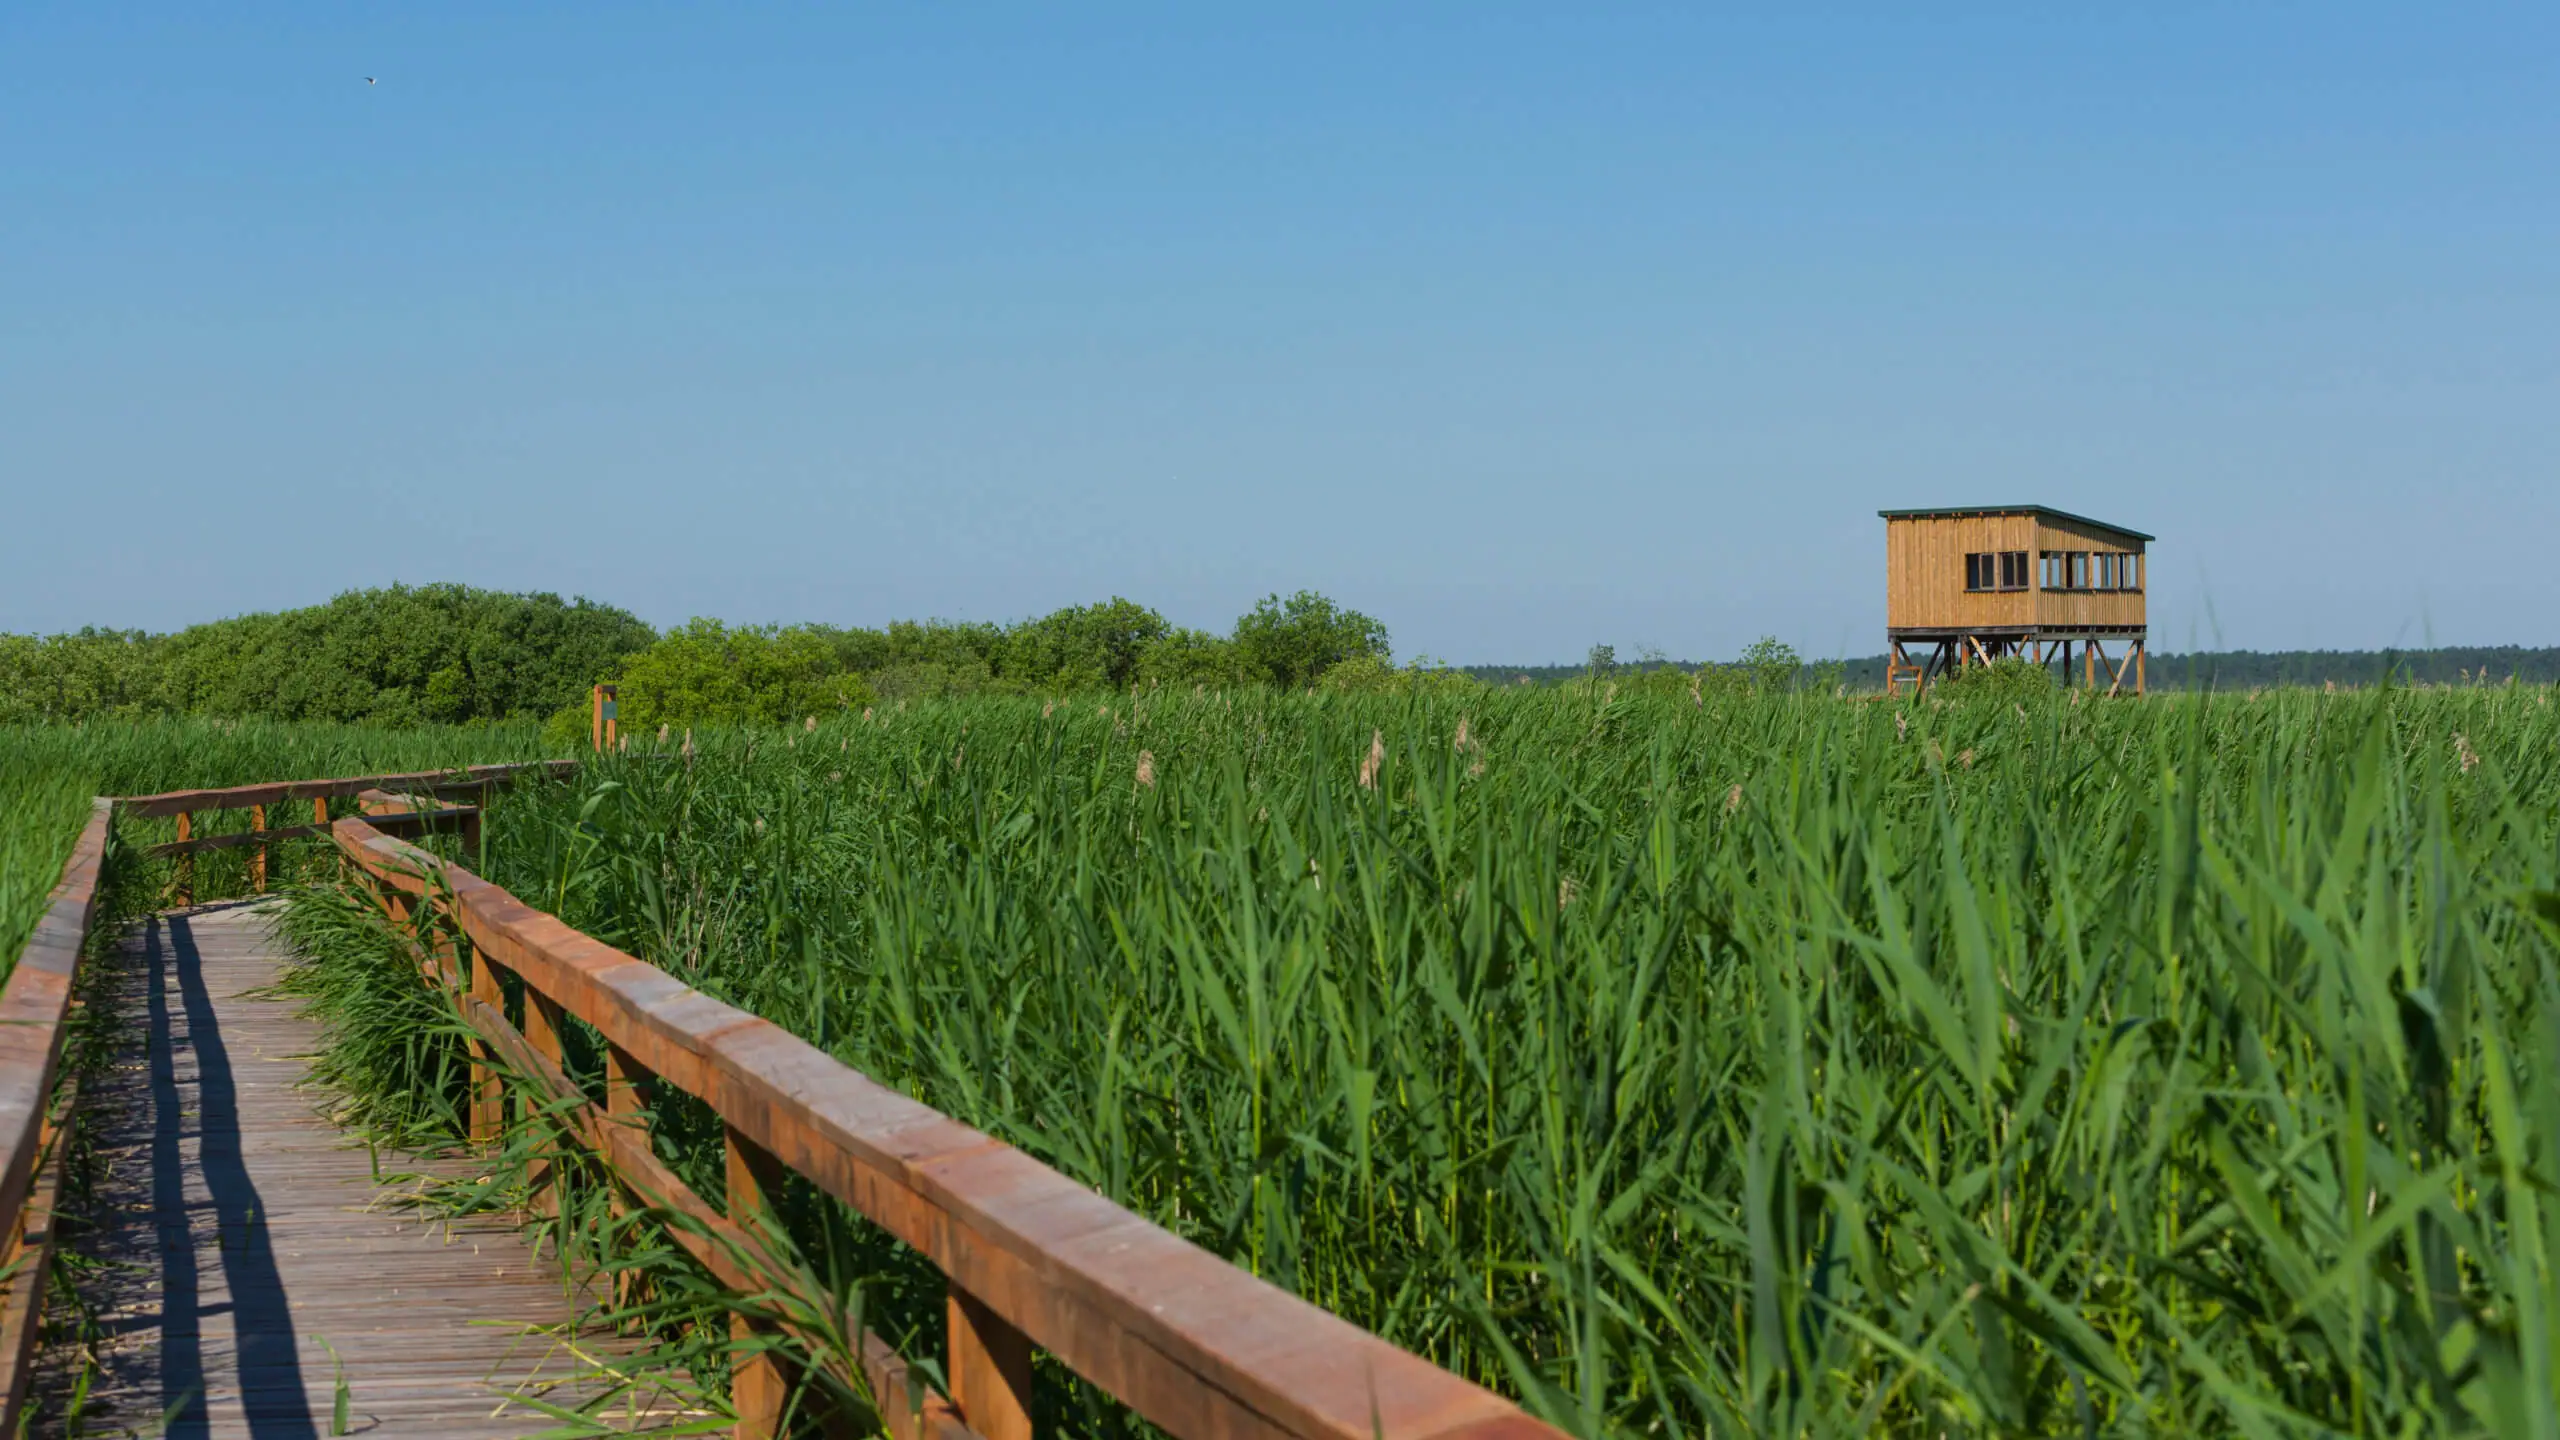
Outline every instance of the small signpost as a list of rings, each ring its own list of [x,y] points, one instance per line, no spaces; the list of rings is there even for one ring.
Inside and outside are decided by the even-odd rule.
[[[592,734],[593,748],[599,753],[615,748],[618,742],[618,689],[613,683],[599,683],[592,688]]]

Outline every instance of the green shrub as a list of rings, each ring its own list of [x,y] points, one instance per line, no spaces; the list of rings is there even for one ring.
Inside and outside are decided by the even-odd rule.
[[[1235,644],[1226,637],[1187,628],[1173,628],[1150,643],[1140,657],[1139,676],[1150,684],[1188,689],[1203,686],[1218,689],[1243,682],[1242,658]]]
[[[1236,622],[1233,640],[1240,674],[1246,679],[1289,689],[1306,687],[1335,665],[1363,656],[1384,660],[1389,653],[1388,631],[1380,621],[1340,606],[1316,592],[1302,590],[1285,600],[1274,593]]]
[[[573,702],[654,638],[648,627],[622,610],[545,593],[507,594],[454,584],[348,591],[320,606],[220,620],[166,635],[92,629],[51,637],[0,636],[0,720],[69,720],[189,714],[296,721],[406,725],[537,719]]]
[[[1003,660],[1004,671],[1030,686],[1052,690],[1126,689],[1139,678],[1142,659],[1148,648],[1167,635],[1170,627],[1156,611],[1115,596],[1106,603],[1065,608],[1009,628],[1004,637]]]
[[[870,704],[872,691],[861,676],[843,670],[841,653],[826,632],[803,626],[731,626],[698,617],[627,661],[619,677],[619,727],[627,733],[664,725],[682,728],[795,722]]]
[[[2002,657],[1986,665],[1965,666],[1932,680],[1928,693],[1948,700],[2024,702],[2052,697],[2059,689],[2053,671],[2022,658]]]
[[[1464,672],[1421,658],[1399,669],[1380,655],[1368,654],[1345,659],[1324,671],[1316,680],[1316,690],[1344,694],[1465,693],[1483,688],[1479,682]]]

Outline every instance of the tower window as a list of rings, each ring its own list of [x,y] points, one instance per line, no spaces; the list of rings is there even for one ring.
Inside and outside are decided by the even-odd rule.
[[[2027,588],[2029,573],[2028,551],[1972,552],[1965,555],[1965,588],[1969,591],[2019,590]]]

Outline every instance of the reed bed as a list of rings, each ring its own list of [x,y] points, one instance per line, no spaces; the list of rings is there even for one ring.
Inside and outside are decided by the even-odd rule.
[[[1591,688],[1367,696],[1195,695],[923,704],[785,730],[706,735],[510,795],[491,817],[488,872],[523,898],[806,1036],[856,1067],[1024,1149],[1254,1271],[1587,1434],[2560,1434],[2560,803],[2560,713],[2542,688],[2201,697],[2113,703],[2005,694],[1911,706],[1791,694],[1638,695]],[[296,902],[349,1084],[448,1091],[373,1097],[379,1113],[450,1124],[455,1070],[421,1082],[414,1017],[383,1025],[404,968],[355,944],[348,902],[316,891]],[[929,1342],[931,1276],[873,1247],[870,1313]],[[668,1114],[664,1142],[716,1191],[717,1128]],[[1070,1431],[1118,1429],[1107,1408],[1053,1377],[1049,1416]],[[838,1255],[859,1224],[803,1203],[805,1253]]]

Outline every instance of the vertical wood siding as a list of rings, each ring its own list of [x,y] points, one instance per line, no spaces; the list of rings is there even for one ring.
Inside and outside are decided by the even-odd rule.
[[[2050,592],[2042,589],[2041,553],[2048,550],[2144,553],[2144,544],[2114,531],[2025,513],[1907,518],[1887,520],[1887,623],[1890,628],[1993,628],[2039,626],[2138,626],[2147,623],[2144,592]],[[1964,587],[1966,554],[2027,551],[2030,583],[2027,590],[1970,592]]]

